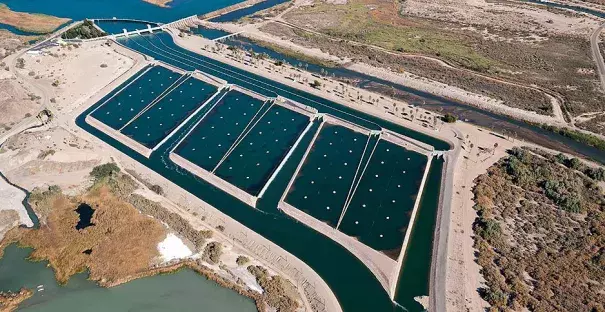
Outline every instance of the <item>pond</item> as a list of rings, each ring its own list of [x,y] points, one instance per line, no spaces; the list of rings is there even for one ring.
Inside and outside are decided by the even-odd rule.
[[[95,224],[91,222],[91,220],[95,210],[91,207],[85,203],[81,203],[75,211],[79,214],[80,218],[78,222],[75,227],[78,230],[84,229],[90,226],[94,226]]]
[[[255,304],[251,299],[240,295],[211,281],[189,269],[184,269],[172,274],[160,275],[138,279],[122,285],[110,288],[103,288],[88,280],[85,272],[72,277],[66,285],[61,286],[56,282],[52,269],[48,267],[46,262],[33,262],[25,260],[33,250],[29,248],[19,248],[15,243],[6,248],[4,257],[0,259],[0,291],[18,291],[22,286],[34,291],[34,295],[20,305],[19,311],[42,311],[47,312],[72,311],[78,308],[90,311],[195,311],[202,310],[206,312],[228,312],[235,311],[250,312],[257,311]]]

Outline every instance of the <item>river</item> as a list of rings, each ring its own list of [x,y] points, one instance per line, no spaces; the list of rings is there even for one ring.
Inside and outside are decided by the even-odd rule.
[[[358,87],[369,90],[391,95],[395,90],[395,97],[416,106],[441,113],[450,113],[465,121],[483,128],[489,129],[506,136],[531,142],[549,148],[589,158],[601,163],[605,164],[605,152],[594,147],[590,146],[530,124],[491,112],[466,104],[461,103],[407,87],[398,84],[341,67],[326,67],[304,61],[256,44],[248,39],[241,37],[231,37],[223,42],[229,45],[237,46],[243,49],[257,53],[266,54],[273,59],[282,60],[294,66],[298,66],[308,71],[332,76],[337,79],[349,81]]]

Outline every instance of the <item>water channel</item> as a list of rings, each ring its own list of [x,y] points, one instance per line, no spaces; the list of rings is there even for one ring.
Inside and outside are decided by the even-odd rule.
[[[378,282],[361,263],[337,244],[276,211],[275,205],[302,155],[303,149],[297,149],[259,205],[265,213],[253,210],[208,184],[186,173],[177,171],[168,159],[167,151],[159,151],[149,159],[144,158],[84,123],[81,116],[77,124],[142,163],[178,184],[289,251],[309,264],[325,279],[335,292],[345,311],[392,311],[400,309],[390,301]],[[102,289],[85,280],[85,274],[76,275],[66,286],[54,288],[62,296],[52,296],[52,271],[42,264],[23,261],[29,251],[12,245],[7,248],[4,258],[0,260],[0,288],[15,290],[23,286],[35,287],[43,283],[47,296],[35,296],[26,302],[23,309],[54,311],[66,310],[92,302],[103,302],[105,311],[109,304],[115,311],[142,308],[146,310],[191,309],[207,304],[195,300],[219,297],[212,289],[201,288],[197,283],[202,279],[189,271],[167,276],[175,279],[171,282],[164,276],[141,279],[113,289]],[[322,68],[336,76],[353,80],[363,88],[378,90],[397,88],[397,96],[413,104],[446,112],[452,112],[472,123],[542,144],[546,146],[579,153],[605,163],[603,152],[533,126],[468,106],[340,68]],[[186,16],[203,6],[207,12],[231,4],[236,1],[211,1],[176,0],[172,3],[173,9],[161,9],[138,0],[116,1],[95,0],[85,5],[71,0],[59,0],[59,4],[41,0],[24,1],[8,0],[7,4],[15,10],[50,14],[78,19],[94,16],[104,17],[117,16],[165,22]],[[413,296],[427,295],[432,233],[434,228],[436,201],[440,186],[441,162],[435,162],[431,170],[429,188],[423,198],[416,227],[413,233],[397,293],[396,301],[410,311],[421,311],[420,306],[413,301]],[[244,297],[224,295],[229,299],[217,305],[218,310],[207,309],[207,311],[248,311],[246,304],[230,306]],[[287,58],[269,49],[265,52],[278,59]],[[308,70],[319,72],[321,68],[309,63]],[[316,250],[330,250],[330,257],[325,257]],[[241,39],[236,39],[249,47],[256,46]],[[290,64],[305,63],[294,58]],[[312,137],[309,133],[303,140],[309,142]],[[9,284],[1,278],[12,278]]]

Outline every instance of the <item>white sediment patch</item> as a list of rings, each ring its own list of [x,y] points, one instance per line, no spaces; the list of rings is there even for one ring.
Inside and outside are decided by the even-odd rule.
[[[0,177],[0,199],[2,203],[0,206],[0,210],[14,210],[18,212],[20,218],[19,223],[25,225],[29,227],[33,226],[33,222],[29,217],[27,213],[26,209],[23,205],[22,201],[25,199],[26,195],[24,192],[17,188],[10,185],[7,181]],[[0,231],[2,227],[0,224]]]
[[[170,232],[163,241],[159,243],[157,248],[161,255],[163,261],[166,262],[176,259],[180,259],[189,257],[193,254],[191,250],[184,244],[182,240],[175,235]]]

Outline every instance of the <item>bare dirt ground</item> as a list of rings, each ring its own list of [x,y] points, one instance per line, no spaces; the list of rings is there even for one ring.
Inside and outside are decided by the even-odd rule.
[[[29,78],[24,82],[34,84],[51,99],[49,109],[55,114],[51,124],[10,137],[0,148],[0,170],[12,182],[30,191],[37,187],[43,190],[55,185],[59,186],[70,204],[53,207],[62,208],[68,213],[72,210],[73,201],[87,200],[94,203],[101,197],[120,209],[130,209],[107,193],[89,194],[88,189],[93,183],[89,175],[92,167],[115,160],[115,151],[81,133],[81,129],[74,125],[73,119],[103,94],[100,90],[108,91],[143,67],[147,63],[141,56],[120,48],[115,49],[102,43],[92,43],[69,47],[53,47],[45,49],[42,54],[27,54],[23,55],[25,67],[17,70]],[[270,275],[289,276],[271,268],[274,265],[258,259],[247,249],[240,245],[235,246],[232,239],[183,208],[152,192],[144,185],[139,185],[141,194],[159,203],[161,208],[172,213],[169,218],[173,218],[177,212],[186,223],[191,222],[195,232],[208,230],[213,238],[207,242],[219,242],[223,247],[224,260],[214,264],[203,262],[202,266],[194,265],[196,270],[226,286],[238,290],[240,286],[255,293],[256,299],[264,296],[265,291],[247,269],[236,263],[238,257],[244,255],[250,260],[248,264],[261,265],[267,268]],[[95,279],[108,286],[119,284],[132,279],[162,272],[163,268],[180,267],[179,260],[163,262],[157,257],[160,239],[146,245],[144,258],[130,267],[112,266],[105,268],[87,260],[79,253],[74,263],[61,263],[55,252],[57,240],[50,242],[38,239],[41,258],[53,258],[55,264],[66,265],[61,277],[65,278],[83,265],[96,270]],[[186,236],[181,234],[180,226],[167,229],[167,233],[174,233],[196,252],[186,261],[201,264],[202,251],[196,250]],[[0,211],[1,233],[18,224],[18,213]],[[226,224],[224,215],[220,220],[229,233],[242,233],[242,226],[236,223]],[[63,222],[47,213],[55,208],[40,214],[42,222]],[[303,295],[296,294],[300,312],[306,304]],[[65,234],[49,233],[35,237],[42,238],[46,236],[70,238]],[[68,248],[78,249],[81,244],[75,241],[67,241]],[[67,225],[64,230],[73,230]]]
[[[170,6],[168,4],[174,0],[142,0],[144,1],[152,4],[157,6],[166,8]]]
[[[10,76],[7,78],[3,77],[0,81],[0,136],[16,125],[25,118],[36,115],[41,109],[41,105],[34,94],[30,92],[12,78],[10,73],[1,69],[0,76]]]
[[[1,29],[0,32],[0,58],[2,58],[25,46],[27,42],[38,37],[36,36],[24,36],[16,35],[7,30]],[[2,70],[6,65],[4,63]]]
[[[101,42],[90,42],[79,45],[73,45],[52,47],[44,50],[43,55],[33,54],[27,54],[23,56],[24,62],[24,68],[18,69],[21,74],[34,79],[36,84],[48,91],[52,107],[56,109],[57,113],[67,113],[79,106],[95,92],[110,81],[109,79],[118,75],[133,66],[133,61],[128,56],[116,55],[112,48]],[[87,72],[81,68],[90,68]]]
[[[36,187],[47,187],[51,185],[58,185],[69,194],[77,193],[87,186],[88,174],[93,167],[109,160],[109,157],[95,151],[90,144],[61,128],[54,128],[46,130],[20,134],[8,140],[2,148],[0,156],[0,169],[7,177],[12,182],[30,191]]]

